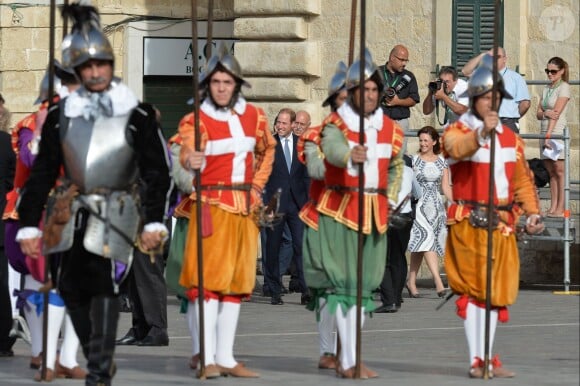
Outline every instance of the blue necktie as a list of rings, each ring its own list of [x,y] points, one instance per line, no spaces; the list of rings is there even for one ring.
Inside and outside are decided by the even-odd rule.
[[[289,146],[289,138],[286,138],[285,140],[284,149],[284,153],[287,166],[289,172],[290,172],[291,166],[291,158]]]

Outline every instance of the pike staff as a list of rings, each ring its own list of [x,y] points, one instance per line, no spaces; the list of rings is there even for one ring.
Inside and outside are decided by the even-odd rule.
[[[44,271],[43,308],[43,324],[42,353],[41,374],[40,379],[44,381],[49,381],[47,378],[47,365],[48,323],[49,301],[49,296],[52,285],[51,286],[50,271],[50,256],[46,255],[44,257],[45,262]],[[55,71],[54,64],[55,54],[54,56],[55,47],[56,11],[56,0],[50,0],[49,31],[49,55],[48,78],[48,100],[49,106],[55,105],[54,96],[54,81]]]
[[[487,211],[487,248],[486,271],[485,326],[484,359],[484,379],[490,379],[490,333],[492,277],[493,232],[494,231],[493,216],[495,209],[494,200],[495,194],[495,154],[496,148],[495,133],[495,129],[490,131],[490,163]],[[494,5],[494,24],[493,47],[492,87],[492,109],[497,112],[499,110],[499,106],[497,94],[498,90],[498,65],[497,61],[499,41],[499,24],[501,0],[495,0]]]
[[[363,266],[363,248],[364,236],[363,232],[364,190],[364,163],[358,163],[359,184],[358,189],[358,234],[357,257],[356,318],[356,340],[355,369],[354,378],[361,379],[361,336],[362,314],[362,288]],[[359,114],[359,144],[363,147],[365,142],[364,131],[364,122],[365,78],[366,59],[365,55],[366,23],[366,0],[361,0],[360,7],[360,40],[359,44],[360,56],[360,80],[359,84],[360,96],[360,100],[359,105],[362,111]]]

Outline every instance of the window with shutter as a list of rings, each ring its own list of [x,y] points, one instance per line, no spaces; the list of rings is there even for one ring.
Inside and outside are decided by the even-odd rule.
[[[162,127],[165,138],[169,138],[176,133],[179,123],[182,117],[193,110],[193,106],[187,104],[187,101],[192,98],[193,92],[192,77],[172,76],[145,76],[143,82],[143,98],[144,102],[150,103],[160,110],[161,116]]]
[[[452,63],[457,68],[462,68],[465,63],[474,56],[485,50],[493,48],[494,4],[494,0],[453,0]],[[503,47],[503,3],[500,9],[499,32],[499,45]]]

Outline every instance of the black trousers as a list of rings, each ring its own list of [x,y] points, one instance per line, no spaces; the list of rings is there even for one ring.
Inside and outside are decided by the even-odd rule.
[[[8,261],[4,251],[4,247],[0,245],[0,352],[9,352],[15,342],[15,338],[10,338],[9,333],[11,329],[13,320],[12,315],[12,308],[10,298],[8,276]]]
[[[308,289],[304,277],[302,248],[304,225],[298,215],[298,208],[294,208],[297,210],[291,210],[285,214],[283,219],[271,229],[266,229],[266,254],[264,280],[265,285],[270,289],[273,297],[277,297],[281,295],[281,284],[279,253],[282,242],[284,226],[288,224],[292,239],[293,253],[293,261],[295,265],[300,284],[300,291],[307,294]]]
[[[128,279],[128,294],[132,307],[132,328],[134,329],[135,337],[140,340],[149,334],[153,336],[167,333],[167,292],[164,274],[165,263],[162,255],[155,256],[155,262],[151,262],[150,256],[135,249],[133,262],[130,275]]]
[[[110,385],[115,371],[115,367],[113,359],[115,347],[116,333],[119,316],[119,303],[112,276],[116,265],[115,261],[92,253],[86,250],[83,245],[83,240],[86,228],[87,212],[83,210],[78,211],[74,239],[72,248],[61,256],[60,276],[58,282],[58,288],[67,308],[87,361],[88,374],[85,385]]]
[[[383,304],[388,305],[396,304],[398,307],[401,304],[402,292],[405,286],[407,273],[407,269],[406,250],[409,242],[412,223],[411,221],[406,227],[398,229],[389,226],[387,233],[387,262],[384,275],[380,287],[381,300]],[[408,214],[409,218],[412,215]]]

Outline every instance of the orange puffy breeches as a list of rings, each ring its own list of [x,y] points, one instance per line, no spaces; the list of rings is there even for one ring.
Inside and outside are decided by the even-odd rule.
[[[241,295],[251,294],[255,284],[258,234],[259,230],[255,222],[249,217],[227,212],[214,205],[210,205],[210,213],[214,232],[210,236],[202,238],[204,288],[213,292],[224,295],[230,294]],[[185,249],[183,265],[179,282],[181,286],[187,288],[198,287],[197,239],[196,206],[193,207],[190,219]]]
[[[473,228],[466,219],[451,226],[447,238],[445,262],[445,268],[449,284],[454,292],[460,294],[465,294],[481,302],[485,302],[486,294],[487,239],[487,229]],[[516,301],[519,283],[519,258],[515,234],[502,235],[500,231],[494,230],[493,237],[491,300],[492,306],[498,307],[511,305]]]

